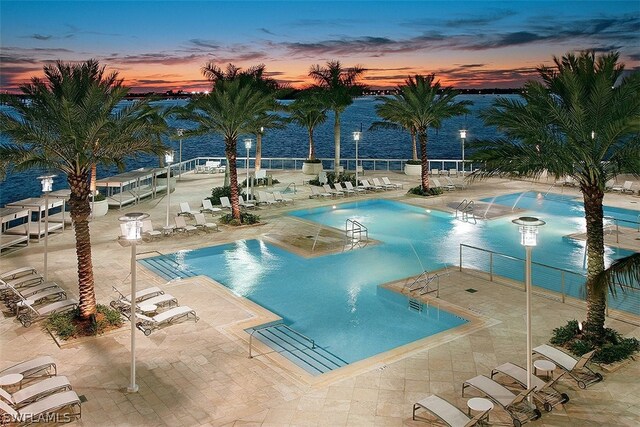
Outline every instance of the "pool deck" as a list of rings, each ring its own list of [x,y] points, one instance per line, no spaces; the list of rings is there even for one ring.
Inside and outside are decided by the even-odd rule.
[[[471,391],[461,398],[462,381],[480,374],[488,375],[493,367],[508,361],[525,366],[525,294],[520,286],[490,282],[480,274],[454,270],[440,281],[440,299],[428,298],[431,306],[451,307],[473,319],[472,325],[437,335],[420,342],[318,377],[311,377],[275,353],[248,359],[248,336],[242,328],[276,319],[274,315],[204,277],[166,282],[139,266],[137,287],[159,286],[198,312],[199,323],[187,322],[157,331],[147,337],[137,333],[137,373],[139,393],[127,393],[130,364],[130,324],[115,332],[58,347],[52,338],[37,325],[25,329],[6,311],[0,319],[0,369],[27,358],[48,354],[56,359],[59,375],[67,375],[75,391],[88,399],[82,406],[82,419],[74,424],[84,426],[343,426],[420,426],[426,423],[411,420],[412,404],[434,392],[466,411],[466,399],[478,395]],[[570,395],[571,401],[542,416],[533,426],[637,426],[640,419],[640,361],[635,358],[612,372],[604,372],[605,380],[581,391],[572,380],[561,379],[557,388]],[[274,171],[273,175],[285,185],[295,181],[299,190],[293,205],[258,209],[264,225],[234,228],[222,226],[220,233],[177,234],[138,245],[138,253],[157,251],[167,253],[267,235],[309,252],[309,224],[281,215],[288,210],[335,204],[336,200],[309,199],[310,189],[300,184],[307,178],[298,172]],[[129,288],[130,250],[117,244],[119,229],[118,217],[127,212],[148,212],[157,229],[165,222],[166,198],[158,197],[96,219],[90,224],[97,300],[105,305],[115,296],[112,285],[124,291]],[[439,197],[424,199],[404,195],[407,188],[418,184],[418,178],[391,172],[367,173],[366,177],[389,176],[392,182],[405,182],[405,189],[360,196],[392,198],[427,208],[449,211],[451,205],[464,199],[479,199],[509,193],[533,190],[545,193],[554,181],[531,182],[496,179],[472,183],[463,190],[450,191]],[[548,342],[552,329],[571,319],[585,319],[584,305],[570,305],[534,292],[532,326],[533,346]],[[72,229],[49,237],[49,278],[77,296],[75,247]],[[222,175],[184,174],[171,198],[171,213],[176,214],[179,202],[188,201],[194,210],[214,186],[221,185]],[[0,257],[0,272],[27,265],[43,269],[43,243],[35,243]],[[606,194],[605,204],[640,211],[640,197],[632,195]],[[640,327],[609,318],[606,324],[627,336],[640,337]],[[640,251],[639,231],[625,228],[624,240],[629,249]],[[341,244],[336,234],[326,233],[318,252],[331,251]],[[497,407],[491,413],[491,423],[511,421],[506,413]],[[580,196],[576,187],[559,187],[551,191]]]

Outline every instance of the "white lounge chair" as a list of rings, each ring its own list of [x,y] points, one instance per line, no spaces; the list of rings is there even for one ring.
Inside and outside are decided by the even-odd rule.
[[[387,190],[391,189],[391,187],[389,187],[384,184],[377,178],[372,178],[372,182],[374,186],[379,187],[386,191]]]
[[[544,344],[533,349],[533,354],[538,354],[555,363],[559,367],[565,371],[575,380],[581,389],[585,389],[592,384],[603,380],[603,376],[599,373],[592,371],[587,365],[596,351],[594,350],[584,354],[578,361],[572,356],[554,347]]]
[[[401,183],[394,183],[390,181],[388,177],[383,177],[381,178],[384,185],[389,188],[395,188],[393,189],[403,188],[403,184]]]
[[[166,308],[180,305],[179,304],[177,298],[176,298],[169,294],[164,293],[135,303],[137,311],[144,311],[140,308],[143,306],[155,306],[158,308]],[[109,303],[111,307],[118,310],[129,319],[129,317],[131,310],[131,303],[129,299],[119,298],[121,299],[113,300]]]
[[[232,206],[228,197],[224,196],[219,198],[221,199],[220,200],[222,208],[230,209],[231,211],[232,207]]]
[[[268,192],[262,191],[258,191],[257,193],[258,199],[257,201],[259,204],[274,205],[278,203],[275,199],[276,198],[270,198],[267,193]]]
[[[447,184],[446,186],[443,186],[439,180],[440,179],[435,178],[431,178],[431,182],[433,183],[433,187],[445,189],[445,190],[450,191],[455,189],[455,187],[456,186]]]
[[[315,186],[311,185],[310,188],[312,194],[311,194],[310,198],[328,197],[332,197],[332,194],[320,190],[320,187]]]
[[[462,189],[466,188],[466,184],[465,186],[464,182],[455,182],[450,178],[449,177],[445,177],[445,179],[447,183],[447,187],[452,187],[455,189]]]
[[[187,224],[185,219],[181,216],[175,216],[174,219],[176,227],[175,228],[176,230],[185,232],[189,233],[197,231],[197,229],[195,226]]]
[[[34,378],[40,376],[48,376],[57,375],[57,368],[54,359],[50,356],[41,356],[29,360],[23,361],[0,371],[0,376],[3,376],[11,374],[22,374],[24,379]]]
[[[435,168],[432,168],[431,171],[431,175],[435,176],[439,175],[439,169]]]
[[[0,387],[0,396],[14,408],[18,409],[33,402],[46,397],[57,392],[68,390],[72,389],[71,385],[66,376],[53,376],[21,389],[12,394],[11,394]]]
[[[185,319],[193,318],[196,323],[199,319],[194,310],[187,306],[178,306],[152,317],[141,315],[137,317],[140,321],[135,326],[145,334],[145,336],[149,336],[154,330],[173,324],[181,320]]]
[[[487,417],[489,410],[478,413],[475,417],[470,417],[457,407],[446,400],[436,395],[431,395],[417,402],[413,406],[413,414],[412,419],[416,421],[416,412],[421,408],[429,412],[450,427],[470,427],[475,425]]]
[[[20,310],[29,306],[35,307],[39,306],[43,304],[66,299],[66,291],[58,287],[54,288],[50,288],[37,293],[31,295],[27,298],[22,298],[18,301],[10,305],[15,305],[16,315],[18,315]]]
[[[179,202],[180,210],[178,213],[178,216],[187,215],[185,216],[193,217],[194,214],[198,212],[199,211],[193,211],[190,207],[188,202]]]
[[[457,176],[458,172],[456,168],[450,168],[449,171],[449,175],[450,177]]]
[[[162,232],[157,230],[154,230],[151,220],[142,220],[142,234],[149,237],[153,238],[162,236]]]
[[[329,184],[324,184],[322,187],[326,193],[328,193],[335,197],[340,196],[344,196],[344,193],[335,189],[332,189]]]
[[[29,327],[34,322],[42,319],[52,314],[68,311],[74,309],[78,306],[78,301],[71,299],[54,302],[46,305],[37,307],[32,305],[26,304],[24,306],[25,310],[16,317],[24,327]]]
[[[349,181],[345,181],[344,184],[345,188],[349,191],[353,191],[357,194],[358,193],[366,193],[367,190],[366,189],[359,186],[357,187],[353,187],[353,184]]]
[[[202,207],[200,210],[201,213],[207,212],[211,213],[213,215],[214,213],[222,211],[222,209],[217,207],[214,207],[211,202],[211,200],[207,198],[202,200]]]
[[[16,301],[20,300],[24,298],[27,299],[34,295],[47,290],[52,289],[61,289],[59,285],[56,282],[50,281],[41,283],[41,284],[19,290],[12,288],[14,295],[10,296],[7,302]]]
[[[346,195],[351,195],[355,194],[355,190],[350,190],[342,186],[343,185],[339,182],[335,182],[334,185],[335,189],[340,191],[344,193]]]
[[[283,196],[281,192],[277,191],[273,191],[273,195],[276,201],[283,202],[281,203],[286,204],[290,202],[293,203],[294,201],[293,199]]]
[[[3,281],[14,279],[20,277],[38,273],[36,269],[32,267],[19,267],[21,268],[14,269],[0,274],[0,280],[5,280]]]
[[[364,189],[368,190],[381,191],[385,189],[381,186],[375,185],[370,184],[367,179],[360,179],[361,185]]]
[[[38,285],[44,282],[43,276],[37,273],[34,273],[26,275],[20,276],[12,279],[6,280],[0,280],[0,291],[7,291],[11,289],[19,289],[33,286]]]
[[[138,290],[137,289],[135,299],[137,303],[159,295],[164,294],[164,291],[159,288],[154,286],[154,287],[145,288],[145,289]],[[121,299],[125,299],[129,301],[131,300],[131,294],[125,296],[114,286],[111,288],[116,291],[120,296]]]
[[[502,407],[511,417],[516,427],[528,422],[536,420],[541,417],[541,412],[531,403],[527,401],[527,397],[535,389],[525,390],[517,395],[512,392],[502,385],[495,381],[483,375],[479,375],[464,382],[462,389],[462,395],[464,398],[464,393],[467,387],[472,387],[484,394],[491,400]]]
[[[215,223],[206,222],[206,221],[205,217],[203,213],[196,213],[194,216],[195,222],[195,226],[198,228],[204,229],[205,231],[212,230],[219,231],[218,225]]]
[[[565,373],[563,373],[546,382],[534,375],[531,376],[531,385],[534,390],[532,394],[535,399],[542,404],[545,410],[549,412],[558,404],[563,404],[569,401],[569,396],[556,390],[553,386]],[[521,388],[526,388],[527,382],[527,373],[526,369],[513,363],[507,362],[493,369],[491,373],[492,380],[495,375],[502,374],[508,377],[517,383]]]
[[[81,402],[77,394],[73,391],[67,391],[54,394],[23,407],[19,411],[13,408],[6,403],[0,400],[0,411],[5,413],[8,417],[7,421],[11,423],[16,423],[23,424],[25,421],[30,424],[33,420],[44,419],[58,419],[71,421],[71,417],[76,418],[81,418]],[[61,410],[65,408],[69,408],[70,412]],[[77,406],[77,412],[74,410]]]
[[[628,191],[632,193],[634,192],[631,188],[634,182],[630,181],[625,181],[622,185],[616,184],[614,184],[611,188],[612,191],[619,191],[622,193],[624,193]]]
[[[255,203],[245,200],[242,195],[239,195],[239,202],[240,206],[248,209],[253,208],[255,209],[256,207]]]

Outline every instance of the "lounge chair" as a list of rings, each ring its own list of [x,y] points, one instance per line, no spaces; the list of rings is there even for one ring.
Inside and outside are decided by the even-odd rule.
[[[273,198],[269,197],[268,193],[264,191],[258,191],[257,194],[258,197],[257,202],[259,204],[274,205],[279,203]]]
[[[140,302],[159,295],[164,294],[164,291],[159,288],[154,286],[155,287],[144,288],[146,289],[137,290],[135,298],[136,302]],[[121,299],[125,299],[129,301],[131,300],[131,294],[125,296],[114,286],[111,288],[116,291],[120,296]]]
[[[255,203],[245,200],[242,195],[239,195],[239,202],[240,206],[248,209],[251,208],[256,208],[256,207]]]
[[[273,191],[273,193],[272,193],[276,201],[283,202],[281,203],[286,204],[290,202],[292,203],[294,202],[293,199],[289,198],[283,196],[281,192],[277,191]]]
[[[554,347],[544,344],[533,349],[533,353],[538,354],[555,363],[559,367],[568,373],[572,378],[576,380],[578,385],[581,389],[585,389],[592,384],[603,380],[603,376],[599,373],[593,371],[586,365],[594,355],[595,350],[585,353],[578,361],[572,356]]]
[[[554,388],[555,383],[566,373],[565,372],[546,382],[536,376],[532,375],[531,380],[531,386],[535,389],[532,395],[539,403],[543,405],[544,409],[549,412],[558,404],[563,404],[569,401],[569,397],[566,393],[561,393]],[[493,369],[491,373],[491,378],[498,374],[502,374],[508,377],[517,383],[521,388],[526,388],[527,380],[527,371],[522,367],[512,363],[508,362]]]
[[[11,303],[11,301],[18,301],[23,298],[27,299],[34,295],[47,290],[52,289],[61,289],[56,282],[48,281],[50,282],[44,282],[38,285],[18,290],[14,288],[11,288],[14,294],[7,299],[9,299],[8,303]]]
[[[624,193],[628,191],[632,193],[634,192],[631,188],[634,182],[630,181],[626,181],[621,185],[617,184],[612,186],[611,189],[613,191],[619,191],[622,193]]]
[[[221,164],[218,160],[218,162],[214,161],[206,161],[203,170],[203,172],[208,173],[216,173]]]
[[[344,197],[344,193],[341,191],[334,189],[331,188],[329,184],[325,184],[321,187],[325,190],[325,192],[330,194],[335,197],[340,196]]]
[[[462,389],[462,395],[464,398],[464,392],[466,388],[473,387],[485,395],[491,400],[502,407],[511,417],[513,421],[514,427],[519,427],[523,424],[540,418],[541,412],[531,403],[527,401],[528,395],[533,392],[533,388],[529,390],[525,390],[517,395],[512,392],[502,385],[495,381],[483,375],[479,375],[464,382]]]
[[[332,197],[332,194],[320,190],[320,187],[314,186],[310,186],[311,194],[310,198],[328,197]]]
[[[340,191],[344,193],[346,195],[350,195],[355,194],[355,190],[350,190],[342,186],[343,185],[339,182],[335,182],[334,185],[335,189]]]
[[[185,215],[191,217],[193,217],[194,214],[198,212],[199,211],[193,211],[190,207],[188,202],[180,202],[179,207],[180,205],[180,211],[178,212],[178,216],[182,216]]]
[[[187,224],[185,219],[181,216],[175,216],[174,219],[176,227],[175,228],[176,230],[185,232],[189,233],[197,231],[197,229],[195,226]]]
[[[22,374],[24,379],[35,378],[39,376],[53,376],[57,375],[57,368],[55,362],[51,356],[41,356],[29,360],[23,361],[5,369],[0,372],[0,376],[12,374]]]
[[[56,288],[50,288],[34,294],[26,298],[21,298],[21,300],[16,302],[15,305],[16,315],[18,315],[20,310],[29,306],[33,307],[41,305],[45,303],[57,301],[66,299],[67,296],[65,291],[58,287]]]
[[[449,174],[450,178],[452,176],[457,176],[458,172],[456,168],[450,168],[449,170]]]
[[[37,270],[32,267],[19,267],[21,268],[14,269],[0,274],[0,280],[5,281],[32,274],[37,274]]]
[[[381,191],[385,189],[381,186],[377,185],[373,185],[369,183],[367,179],[361,179],[360,181],[363,188],[364,188],[367,190]]]
[[[195,215],[194,213],[195,225],[198,229],[199,228],[206,230],[210,230],[214,229],[215,231],[219,231],[218,225],[215,223],[211,223],[207,222],[203,213],[196,213]]]
[[[357,187],[353,187],[353,185],[350,181],[346,181],[345,180],[344,185],[348,192],[349,191],[353,191],[357,193],[366,193],[367,190],[366,189],[359,186]]]
[[[232,207],[232,206],[228,197],[224,196],[219,198],[221,199],[220,200],[222,208],[230,209],[231,211]]]
[[[393,189],[403,188],[403,184],[401,183],[394,183],[390,181],[388,177],[383,177],[381,178],[384,185],[389,188],[395,188]]]
[[[432,168],[431,171],[431,175],[435,176],[439,175],[439,169],[435,168]]]
[[[380,181],[378,178],[372,178],[372,182],[374,186],[379,187],[386,191],[387,190],[391,189],[393,187],[389,187],[381,182]]]
[[[176,298],[169,294],[161,294],[151,298],[136,302],[137,311],[142,311],[138,305],[143,306],[143,305],[167,308],[179,305],[177,298]],[[109,303],[111,307],[118,310],[129,319],[131,308],[131,303],[129,299],[119,298],[121,299],[113,300]]]
[[[463,189],[467,186],[463,183],[465,182],[454,182],[451,178],[447,177],[445,177],[445,179],[447,183],[447,187],[449,187],[453,186],[454,189]]]
[[[81,418],[81,402],[77,394],[73,391],[67,391],[54,394],[23,407],[19,411],[13,408],[6,403],[0,400],[0,411],[5,413],[9,422],[21,424],[25,422],[29,424],[40,419],[47,420],[53,419],[58,420],[71,421],[70,417],[77,418]],[[69,412],[61,410],[68,407],[71,411]],[[73,409],[77,406],[78,410],[77,412]]]
[[[68,311],[74,309],[78,306],[78,301],[71,299],[51,303],[43,306],[37,307],[33,305],[27,304],[24,305],[25,310],[16,317],[24,327],[29,327],[33,322],[47,317],[52,314]]]
[[[201,213],[208,212],[212,214],[212,216],[215,212],[219,212],[223,209],[216,207],[213,206],[210,199],[203,199],[202,202],[202,207],[200,210]]]
[[[0,387],[0,396],[14,408],[17,409],[58,392],[72,389],[67,377],[63,376],[53,376],[21,389],[12,394],[11,394]]]
[[[431,395],[417,402],[413,406],[413,415],[412,419],[416,421],[416,411],[422,408],[424,409],[442,421],[447,425],[453,427],[467,427],[474,426],[487,417],[489,410],[482,412],[471,418],[461,410],[446,400],[436,395]]]
[[[135,326],[145,334],[145,336],[149,336],[154,330],[173,324],[183,319],[188,319],[189,317],[193,317],[196,323],[199,319],[194,310],[187,306],[178,306],[152,317],[141,315],[137,317],[140,321]]]
[[[153,238],[162,236],[162,232],[154,229],[151,221],[147,219],[142,221],[142,234],[149,237]]]
[[[431,178],[431,182],[433,183],[433,187],[445,189],[445,190],[450,191],[455,189],[455,187],[456,186],[447,184],[448,185],[443,186],[439,180],[440,179],[435,178]]]
[[[34,273],[26,275],[20,276],[12,279],[4,280],[0,280],[0,291],[8,291],[12,289],[19,289],[33,286],[38,285],[44,282],[44,277],[37,273]]]

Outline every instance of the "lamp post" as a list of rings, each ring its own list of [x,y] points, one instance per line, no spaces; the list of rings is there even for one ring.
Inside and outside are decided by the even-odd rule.
[[[462,174],[464,177],[465,167],[465,140],[467,136],[467,130],[465,129],[460,129],[459,132],[461,140],[461,148],[462,168]]]
[[[246,159],[246,189],[247,199],[249,199],[249,189],[250,185],[249,178],[249,156],[252,143],[252,138],[248,138],[244,140],[245,146],[247,152]]]
[[[532,248],[537,245],[537,241],[538,227],[545,225],[545,222],[534,217],[521,217],[512,221],[515,224],[519,226],[519,230],[521,237],[520,243],[525,247],[526,254],[525,265],[526,310],[526,324],[527,346],[527,389],[531,390],[532,360],[531,316],[531,256]]]
[[[165,152],[165,161],[167,165],[167,173],[166,171],[167,179],[167,197],[166,220],[166,227],[169,227],[170,203],[171,188],[170,187],[170,166],[173,161],[174,153],[172,150]]]
[[[361,140],[362,130],[353,132],[353,138],[355,142],[355,177],[356,185],[354,186],[358,187],[359,183],[358,178],[358,145],[360,138]]]
[[[184,131],[184,129],[180,128],[178,129],[177,130],[177,134],[180,138],[179,139],[179,175],[178,179],[181,179],[182,159],[182,138]]]
[[[49,199],[48,194],[52,191],[53,179],[56,175],[45,175],[39,177],[42,187],[42,191],[45,197],[45,227],[44,250],[44,280],[47,281],[48,279],[48,251],[49,217]]]
[[[126,246],[127,242],[131,247],[131,293],[130,310],[131,332],[131,360],[130,383],[127,389],[128,392],[133,393],[138,391],[138,386],[136,383],[136,369],[135,346],[136,312],[136,244],[141,236],[142,221],[150,216],[144,213],[129,213],[119,218],[119,221],[124,224],[124,234],[119,241]]]

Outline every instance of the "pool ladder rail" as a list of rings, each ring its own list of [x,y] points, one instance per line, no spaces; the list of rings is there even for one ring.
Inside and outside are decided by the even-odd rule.
[[[405,284],[402,290],[407,290],[410,295],[415,292],[419,295],[425,295],[435,293],[437,298],[439,298],[439,280],[441,276],[448,276],[449,272],[446,266],[445,267],[444,272],[437,273],[432,275],[426,270],[424,271],[410,283]],[[411,307],[411,297],[410,299],[410,309]]]
[[[357,247],[361,248],[367,246],[369,241],[368,236],[368,228],[359,222],[353,219],[347,219],[345,223],[345,243],[343,251],[348,249],[351,250]]]
[[[466,222],[470,222],[470,220],[473,220],[474,224],[477,224],[477,220],[475,216],[474,211],[475,201],[471,200],[464,199],[463,201],[459,203],[455,210],[455,218]],[[457,215],[460,214],[460,217]]]

